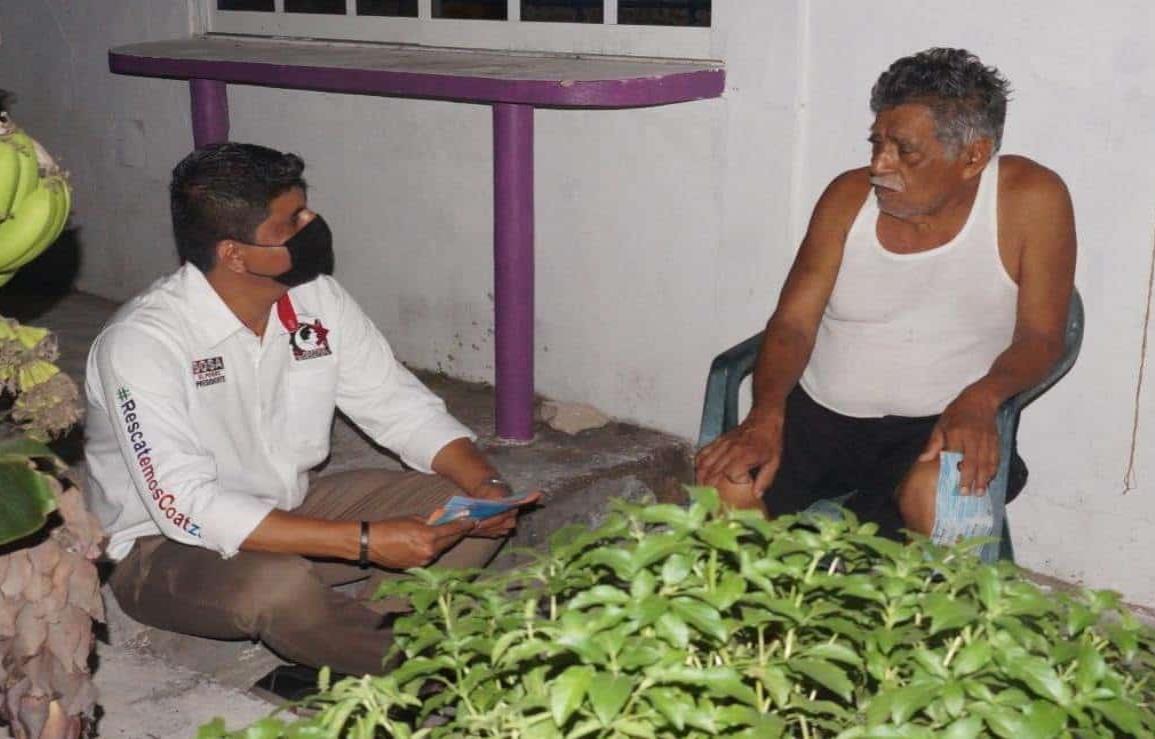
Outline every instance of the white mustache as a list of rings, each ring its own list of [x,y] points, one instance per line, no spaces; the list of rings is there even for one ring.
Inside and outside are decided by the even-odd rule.
[[[894,176],[872,176],[869,181],[871,185],[877,186],[897,192],[901,192],[905,189],[900,179]]]

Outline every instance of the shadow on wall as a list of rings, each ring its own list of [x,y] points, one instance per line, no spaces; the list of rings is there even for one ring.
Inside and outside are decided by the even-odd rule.
[[[33,322],[72,290],[80,268],[80,229],[71,228],[63,231],[55,243],[44,251],[42,255],[20,270],[12,280],[0,288],[0,314],[24,322]]]
[[[0,288],[0,316],[12,318],[26,324],[38,325],[38,319],[72,291],[80,267],[80,229],[70,228],[62,232],[57,241],[32,262],[20,270],[12,280]],[[68,465],[75,465],[83,461],[83,423],[78,423],[64,436],[53,441],[50,446]],[[84,379],[74,374],[72,379],[80,384]],[[0,402],[0,412],[4,409]]]

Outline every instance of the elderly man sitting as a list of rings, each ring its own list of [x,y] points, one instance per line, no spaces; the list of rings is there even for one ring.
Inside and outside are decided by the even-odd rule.
[[[782,515],[803,510],[816,500],[858,490],[849,507],[894,537],[902,527],[928,535],[934,529],[940,451],[961,452],[960,489],[964,494],[983,495],[999,466],[996,412],[1002,401],[1040,381],[1061,354],[1067,308],[1073,287],[1076,246],[1072,204],[1060,176],[1023,156],[999,155],[1009,85],[999,72],[964,50],[935,48],[896,61],[879,78],[871,93],[870,165],[838,175],[821,196],[766,331],[755,372],[753,409],[741,424],[700,451],[696,462],[698,481],[719,486],[730,503]],[[1017,457],[1011,467],[1026,471]]]

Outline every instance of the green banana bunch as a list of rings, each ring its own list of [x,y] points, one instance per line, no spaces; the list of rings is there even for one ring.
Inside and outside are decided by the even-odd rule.
[[[0,114],[0,286],[8,282],[19,269],[38,256],[57,239],[66,224],[71,205],[71,191],[66,175],[42,146],[17,126],[4,114]]]

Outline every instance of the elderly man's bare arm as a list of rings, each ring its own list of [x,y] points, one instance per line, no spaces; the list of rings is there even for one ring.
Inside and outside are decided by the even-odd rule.
[[[770,485],[777,470],[781,452],[785,399],[800,377],[810,357],[822,315],[833,289],[840,266],[847,234],[869,191],[869,173],[863,168],[844,173],[830,183],[816,205],[806,234],[781,292],[776,310],[768,322],[754,374],[754,403],[749,415],[740,425],[701,450],[696,459],[696,475],[699,483],[722,486],[727,482],[741,482],[747,479],[751,470],[758,468],[751,493],[757,497]],[[761,501],[752,496],[745,507],[758,507]]]
[[[1058,174],[1024,157],[1003,156],[1000,169],[999,243],[1004,264],[1018,285],[1016,324],[1011,345],[996,359],[987,375],[966,388],[945,410],[920,460],[930,461],[943,449],[963,452],[960,487],[982,494],[996,473],[999,457],[995,415],[1003,401],[1040,381],[1061,356],[1076,259],[1076,241],[1073,208],[1067,188]]]

